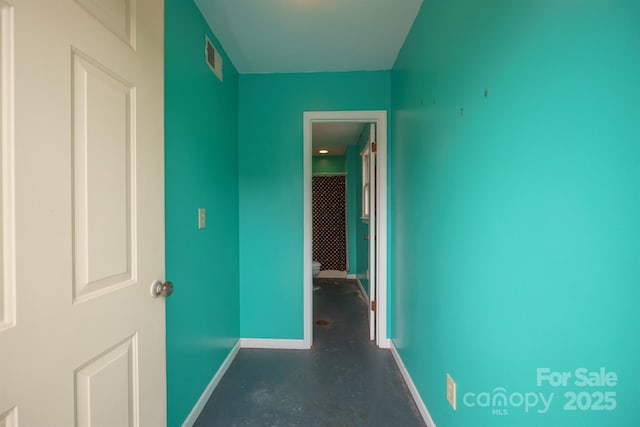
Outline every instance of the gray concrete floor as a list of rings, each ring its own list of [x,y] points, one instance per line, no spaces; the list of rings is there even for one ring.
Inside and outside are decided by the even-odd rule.
[[[354,280],[322,278],[314,281],[314,330],[314,342],[311,350],[279,350],[241,349],[203,410],[195,425],[200,427],[211,426],[400,426],[406,427],[425,426],[390,352],[378,348],[368,340],[367,306]],[[316,321],[327,321],[327,325],[320,325]]]

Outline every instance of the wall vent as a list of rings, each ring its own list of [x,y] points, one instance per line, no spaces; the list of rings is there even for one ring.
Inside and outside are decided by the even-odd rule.
[[[220,81],[223,81],[223,61],[222,57],[218,51],[208,37],[204,37],[206,38],[205,49],[205,55],[206,61],[209,66],[214,73]]]

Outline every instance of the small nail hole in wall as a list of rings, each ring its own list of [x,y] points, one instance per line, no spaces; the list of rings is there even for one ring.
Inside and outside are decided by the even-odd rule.
[[[460,114],[462,118],[464,115],[464,109],[462,106],[460,109]]]
[[[487,88],[485,88],[484,91],[484,96],[485,98],[488,97],[489,92]]]

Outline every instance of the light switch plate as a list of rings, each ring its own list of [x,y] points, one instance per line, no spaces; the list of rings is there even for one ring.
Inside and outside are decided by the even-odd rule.
[[[199,208],[198,211],[198,228],[201,229],[205,228],[206,226],[206,209],[204,208]]]

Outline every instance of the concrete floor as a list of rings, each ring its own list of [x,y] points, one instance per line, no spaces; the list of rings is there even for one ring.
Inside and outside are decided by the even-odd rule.
[[[241,349],[231,366],[212,395],[197,421],[195,426],[336,426],[425,426],[389,351],[379,349],[368,340],[367,306],[354,280],[321,278],[313,280],[317,289],[314,293],[314,343],[311,350],[279,350]],[[316,321],[328,321],[327,325],[319,325]]]

